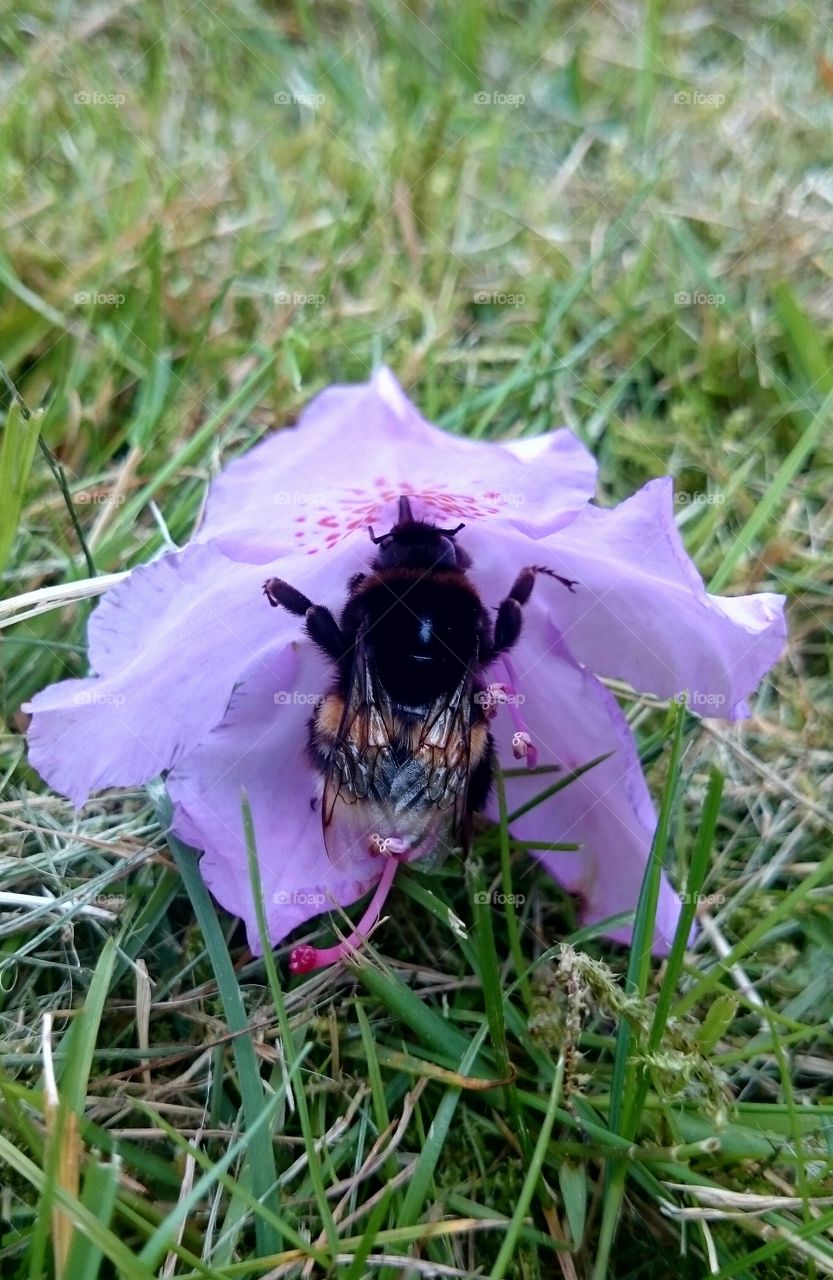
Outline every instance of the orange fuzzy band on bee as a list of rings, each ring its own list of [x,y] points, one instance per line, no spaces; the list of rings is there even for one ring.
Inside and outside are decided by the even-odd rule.
[[[485,756],[489,738],[489,732],[485,723],[481,722],[473,725],[471,729],[470,738],[470,759],[471,767],[474,768]]]
[[[345,706],[344,698],[339,693],[331,693],[318,705],[313,718],[314,730],[329,742],[333,742],[337,740]]]

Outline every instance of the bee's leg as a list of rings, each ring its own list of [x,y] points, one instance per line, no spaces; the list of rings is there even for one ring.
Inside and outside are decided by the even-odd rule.
[[[272,578],[264,583],[263,592],[273,607],[282,606],[292,613],[305,618],[306,630],[311,639],[329,657],[334,661],[339,661],[348,649],[348,645],[333,615],[325,606],[316,605],[294,587],[280,579]]]
[[[286,582],[277,578],[272,578],[263,583],[263,591],[270,603],[274,607],[282,606],[290,612],[303,617],[313,605],[311,601],[299,591]]]
[[[519,708],[524,698],[518,693],[518,682],[508,654],[520,638],[523,622],[523,608],[532,593],[536,576],[540,573],[556,579],[572,592],[577,583],[543,566],[529,566],[520,572],[508,595],[499,605],[491,637],[491,646],[487,642],[483,647],[485,665],[500,657],[503,663],[509,680],[508,686],[493,686],[503,692],[495,702],[506,701],[515,729],[512,740],[512,748],[515,758],[525,760],[528,768],[534,768],[538,758],[538,751]]]
[[[507,596],[500,604],[494,626],[492,653],[492,657],[508,652],[516,643],[521,634],[522,624],[522,608],[528,601],[534,586],[536,575],[544,574],[559,581],[572,593],[577,584],[576,580],[568,579],[543,566],[528,566],[520,572]]]

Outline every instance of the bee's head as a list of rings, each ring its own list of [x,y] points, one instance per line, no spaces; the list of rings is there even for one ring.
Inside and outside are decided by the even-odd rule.
[[[470,562],[469,557],[454,541],[456,534],[464,527],[462,523],[453,529],[442,529],[430,523],[413,519],[408,498],[402,495],[399,500],[399,518],[389,533],[377,537],[370,528],[371,541],[379,548],[373,567],[377,570],[408,567],[427,570],[436,569],[464,569]]]

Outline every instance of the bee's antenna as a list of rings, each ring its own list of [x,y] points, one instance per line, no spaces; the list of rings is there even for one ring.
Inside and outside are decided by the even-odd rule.
[[[438,529],[439,533],[446,537],[452,538],[463,529],[465,528],[465,523],[461,522],[456,528],[448,530],[444,529]]]
[[[384,544],[391,536],[390,532],[379,536],[374,535],[372,526],[368,526],[368,530],[371,541],[374,545]]]
[[[399,498],[399,506],[398,523],[412,523],[414,519],[411,509],[409,500],[407,496],[401,495]]]

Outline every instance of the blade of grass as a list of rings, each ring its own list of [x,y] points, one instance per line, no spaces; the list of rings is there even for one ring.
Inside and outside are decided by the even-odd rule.
[[[351,959],[350,967],[361,983],[401,1021],[413,1031],[424,1048],[426,1045],[443,1064],[455,1070],[459,1061],[467,1052],[470,1042],[463,1033],[427,1005],[391,971],[383,969],[370,961],[368,947]],[[475,1074],[484,1078],[496,1078],[498,1074],[493,1057],[489,1051],[483,1050],[477,1058]]]
[[[66,478],[66,474],[62,465],[41,435],[38,442],[42,454],[57,484],[63,498],[69,517],[83,554],[89,578],[95,578],[97,573],[93,558],[77,513],[76,507]]]
[[[99,1220],[97,1213],[90,1209],[77,1198],[70,1195],[60,1186],[55,1186],[53,1192],[55,1205],[67,1216],[76,1231],[81,1232],[96,1245],[126,1280],[156,1280],[154,1273],[135,1256],[131,1248]],[[30,1159],[16,1148],[4,1135],[0,1134],[0,1159],[31,1185],[41,1195],[45,1194],[47,1178],[44,1172]]]
[[[246,1128],[252,1135],[247,1153],[251,1171],[252,1187],[256,1197],[277,1213],[277,1174],[270,1132],[257,1123],[264,1110],[269,1106],[249,1032],[249,1026],[237,979],[215,909],[198,869],[199,854],[169,834],[168,842],[201,928],[212,964],[228,1028],[234,1034],[232,1049],[237,1070]],[[168,830],[171,819],[171,803],[161,783],[151,783],[147,788],[162,829]],[[255,1224],[258,1248],[261,1253],[279,1252],[280,1242],[273,1225],[258,1216]]]
[[[791,483],[814,451],[829,427],[833,410],[833,389],[826,396],[821,406],[778,469],[766,492],[739,532],[717,571],[709,582],[709,591],[719,592],[728,584],[735,569],[744,554],[753,550],[755,544],[764,534]]]
[[[221,425],[235,415],[245,417],[255,403],[273,367],[275,354],[262,362],[206,420],[181,448],[170,457],[136,495],[121,508],[117,522],[113,522],[106,541],[102,541],[100,554],[104,562],[115,552],[115,543],[120,531],[130,529],[148,502],[162,487],[176,476],[186,464],[199,455],[206,445],[216,434]]]
[[[634,920],[631,948],[625,982],[625,992],[644,998],[647,986],[663,859],[669,836],[671,819],[679,772],[686,712],[684,704],[676,703],[672,705],[673,729],[667,776],[663,792],[658,821],[643,879]],[[628,1020],[622,1015],[619,1022],[611,1086],[610,1127],[613,1132],[630,1139],[637,1118],[629,1109],[635,1075],[635,1066],[630,1059],[631,1029]],[[611,1253],[619,1220],[627,1171],[626,1163],[617,1161],[608,1166],[601,1225],[593,1272],[593,1280],[606,1280]]]
[[[80,1171],[84,1156],[78,1125],[84,1115],[90,1074],[105,1001],[111,983],[115,957],[115,948],[112,939],[108,939],[96,965],[83,1007],[73,1019],[61,1045],[61,1071],[54,1071],[51,1041],[51,1014],[44,1014],[43,1061],[44,1079],[44,1113],[48,1138],[45,1168],[48,1177],[47,1188],[40,1201],[38,1221],[33,1238],[33,1257],[40,1253],[40,1236],[50,1218],[57,1280],[73,1276],[66,1266],[74,1235],[73,1222],[53,1203],[55,1188],[60,1187],[75,1198],[78,1193]],[[47,1218],[46,1207],[52,1206]]]
[[[176,1236],[178,1228],[238,1156],[248,1152],[258,1131],[266,1131],[283,1101],[282,1095],[278,1091],[262,1109],[253,1126],[249,1127],[236,1141],[231,1144],[219,1159],[211,1162],[211,1166],[194,1184],[187,1196],[181,1197],[167,1216],[159,1223],[137,1256],[155,1270],[163,1256],[169,1251],[177,1252]],[[266,1226],[278,1236],[273,1221],[259,1215],[255,1221]]]
[[[73,1021],[61,1044],[58,1056],[60,1066],[56,1073],[64,1100],[77,1116],[83,1116],[93,1058],[107,994],[111,984],[116,956],[115,943],[109,938],[103,948],[92,977],[83,1008]]]
[[[637,81],[638,97],[638,115],[640,135],[646,143],[650,135],[652,118],[656,102],[656,82],[658,73],[664,66],[659,51],[661,42],[662,30],[661,26],[662,0],[648,0],[643,7],[643,35],[639,41],[642,57]]]
[[[242,1180],[236,1180],[219,1167],[214,1158],[179,1133],[177,1128],[146,1103],[137,1103],[140,1108],[168,1137],[184,1156],[192,1156],[195,1165],[208,1174],[214,1174],[217,1183],[229,1193],[229,1202],[236,1200],[253,1213],[263,1213],[270,1220],[279,1236],[286,1236],[294,1246],[304,1251],[322,1267],[329,1261],[327,1256],[308,1242],[301,1232],[294,1230],[285,1217],[276,1216],[243,1185]],[[245,1134],[238,1142],[246,1142]],[[297,1084],[293,1078],[290,1083]]]
[[[514,1071],[509,1054],[505,1021],[504,996],[498,964],[492,918],[493,906],[491,895],[484,891],[482,874],[479,862],[469,861],[466,868],[467,876],[473,887],[472,897],[475,928],[476,959],[478,975],[481,982],[489,1031],[497,1062],[500,1077],[510,1081],[504,1088],[504,1106],[509,1111],[517,1138],[525,1154],[529,1153],[530,1141],[523,1113],[518,1104],[512,1081]],[[501,835],[508,847],[508,832],[506,828],[504,811]]]
[[[517,808],[509,814],[507,820],[508,824],[512,824],[531,810],[556,794],[589,771],[605,761],[613,753],[607,752],[591,760],[585,764],[567,774],[537,795]]]
[[[773,928],[783,920],[794,919],[799,909],[811,895],[813,890],[828,879],[833,871],[833,854],[830,854],[815,866],[812,871],[803,876],[799,884],[781,898],[780,902],[735,943],[726,955],[721,957],[713,967],[697,979],[675,1005],[675,1016],[681,1016],[702,999],[716,986],[735,963],[754,950]]]
[[[81,1193],[81,1203],[94,1214],[98,1221],[106,1228],[110,1227],[119,1187],[122,1160],[116,1157],[106,1163],[97,1159],[88,1160]],[[101,1247],[86,1236],[75,1231],[67,1260],[65,1275],[71,1280],[97,1280],[103,1255]]]
[[[284,1057],[290,1074],[299,1066],[299,1051],[291,1030],[268,931],[262,892],[252,816],[248,797],[244,791],[241,804],[246,843],[249,875],[255,906],[256,918],[264,965],[279,1025]],[[323,1228],[333,1257],[338,1252],[339,1242],[338,1233],[328,1201],[321,1164],[313,1132],[303,1080],[299,1080],[299,1086],[293,1093],[301,1125],[308,1162],[308,1168]]]
[[[684,891],[682,897],[682,906],[663,981],[660,987],[648,1042],[648,1049],[651,1053],[659,1046],[682,969],[687,945],[697,906],[707,872],[720,810],[724,779],[722,774],[714,765],[710,771],[709,781],[703,810]]]
[[[4,571],[11,552],[18,527],[29,474],[39,438],[41,413],[31,414],[15,399],[9,407],[0,445],[0,523],[0,572]]]
[[[495,1263],[490,1273],[490,1280],[503,1280],[510,1262],[523,1225],[523,1221],[529,1210],[542,1170],[561,1096],[564,1070],[564,1057],[559,1056],[552,1084],[547,1108],[533,1154],[509,1227],[503,1240]]]
[[[443,1150],[462,1091],[457,1087],[449,1087],[435,1112],[397,1219],[397,1227],[408,1227],[414,1225],[419,1219],[438,1161]],[[459,1074],[465,1076],[470,1074],[487,1034],[487,1028],[485,1024],[467,1047],[457,1066]]]
[[[833,390],[833,373],[830,366],[830,358],[819,338],[819,330],[806,314],[798,302],[792,290],[786,282],[780,282],[773,290],[774,307],[788,346],[792,363],[805,374],[809,392],[827,395]]]
[[[377,1135],[386,1131],[390,1123],[390,1116],[382,1077],[379,1050],[366,1012],[360,999],[353,1002],[361,1034],[362,1049],[367,1071],[367,1079],[370,1086],[373,1111]],[[397,1169],[395,1156],[392,1152],[387,1158],[383,1167],[385,1176],[389,1181],[395,1176]],[[399,1197],[393,1202],[398,1205]]]
[[[505,914],[509,944],[517,982],[525,1006],[528,1010],[531,1005],[532,995],[527,976],[527,968],[524,959],[512,880],[512,874],[508,815],[506,798],[505,781],[501,769],[497,768],[495,772],[495,782],[499,813],[499,842],[502,883],[505,903]]]
[[[361,1241],[354,1254],[352,1261],[344,1274],[343,1280],[361,1280],[366,1262],[389,1211],[393,1195],[392,1189],[388,1187],[377,1204],[372,1211]]]

